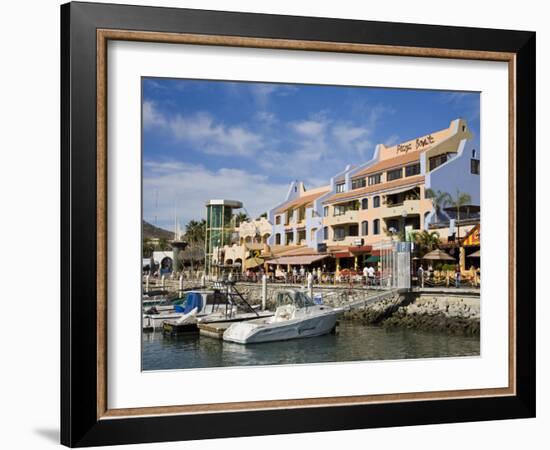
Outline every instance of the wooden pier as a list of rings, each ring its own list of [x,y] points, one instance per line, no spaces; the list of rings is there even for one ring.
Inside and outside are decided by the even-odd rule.
[[[223,335],[226,330],[235,322],[224,322],[202,323],[198,324],[199,331],[200,335],[217,339],[223,339]]]

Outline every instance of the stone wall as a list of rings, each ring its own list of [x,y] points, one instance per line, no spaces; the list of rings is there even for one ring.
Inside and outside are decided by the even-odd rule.
[[[412,292],[404,295],[397,295],[392,298],[383,300],[345,313],[345,318],[351,320],[358,320],[366,324],[379,324],[386,327],[401,327],[458,334],[480,336],[480,299],[479,294],[454,294],[447,292],[434,293],[426,292]]]

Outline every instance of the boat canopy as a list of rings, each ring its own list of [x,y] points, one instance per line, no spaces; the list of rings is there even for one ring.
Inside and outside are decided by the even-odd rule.
[[[197,308],[198,311],[201,311],[203,306],[201,293],[195,292],[190,292],[186,294],[186,299],[184,304],[180,306],[181,305],[176,305],[174,309],[178,312],[185,314],[190,313],[193,309]]]
[[[315,304],[311,298],[301,291],[295,290],[285,290],[277,292],[276,303],[277,307],[287,305],[293,305],[299,308],[305,308],[309,306],[314,306]]]

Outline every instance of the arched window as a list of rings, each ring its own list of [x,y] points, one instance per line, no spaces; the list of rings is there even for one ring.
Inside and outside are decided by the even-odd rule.
[[[368,235],[368,221],[363,221],[361,224],[361,235],[365,236]]]
[[[375,219],[373,223],[373,234],[377,235],[380,234],[380,221],[379,219]]]
[[[373,207],[376,208],[380,207],[380,198],[379,196],[375,196],[373,199]]]
[[[361,207],[364,211],[364,209],[368,209],[368,198],[364,198],[361,203]]]
[[[281,243],[281,237],[280,233],[277,233],[275,236],[275,243],[276,245],[280,245]]]

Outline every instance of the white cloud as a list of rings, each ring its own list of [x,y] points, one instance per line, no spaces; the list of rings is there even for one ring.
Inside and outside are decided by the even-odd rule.
[[[278,120],[275,114],[268,111],[259,111],[256,115],[256,119],[261,122],[269,126],[274,124],[278,122]]]
[[[157,111],[153,102],[148,101],[144,101],[143,106],[142,115],[143,113],[143,125],[145,129],[160,128],[166,128],[167,124],[165,117]]]
[[[445,92],[441,93],[440,97],[443,103],[455,103],[453,104],[461,103],[463,100],[472,98],[473,97],[471,92],[464,92],[456,91],[454,92]]]
[[[305,120],[303,121],[291,122],[290,125],[293,130],[299,134],[308,137],[314,137],[318,136],[325,131],[327,124],[325,121],[313,120]]]
[[[153,102],[145,101],[143,107],[143,122],[146,129],[156,128],[167,132],[178,141],[193,143],[196,149],[209,154],[251,156],[263,145],[261,136],[248,130],[241,126],[229,126],[221,122],[216,122],[208,113],[197,113],[189,116],[177,115],[169,117],[159,111]]]
[[[273,84],[251,84],[250,88],[256,102],[260,107],[265,108],[269,101],[269,97],[278,89],[277,85]]]
[[[284,200],[288,187],[287,183],[273,183],[265,176],[239,169],[229,168],[222,168],[218,170],[211,170],[201,165],[192,164],[176,161],[167,161],[159,162],[147,160],[144,163],[143,199],[144,205],[144,220],[153,221],[156,215],[158,224],[167,227],[173,227],[175,205],[178,217],[183,225],[192,219],[200,219],[204,217],[206,200],[217,198],[223,198],[241,201],[250,215],[256,217]],[[158,193],[158,208],[157,205],[157,191]]]
[[[371,132],[368,129],[351,125],[346,125],[342,124],[336,126],[332,129],[332,133],[338,141],[344,145],[348,145],[352,142],[360,138],[367,136]]]
[[[400,142],[400,138],[399,135],[394,134],[385,139],[384,144],[385,146],[390,147]]]
[[[294,86],[290,85],[277,84],[261,83],[254,83],[250,85],[250,91],[257,105],[262,109],[266,109],[269,103],[271,95],[283,96],[287,96],[298,89]]]

